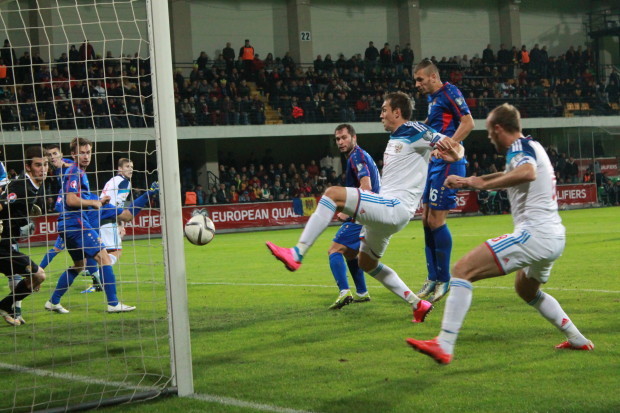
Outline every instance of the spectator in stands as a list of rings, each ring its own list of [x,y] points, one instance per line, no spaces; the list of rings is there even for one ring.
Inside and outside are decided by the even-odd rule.
[[[245,39],[245,43],[240,49],[239,53],[239,57],[242,61],[243,65],[243,70],[244,74],[243,75],[246,80],[253,80],[252,73],[252,66],[254,58],[255,53],[255,49],[250,43],[250,39]]]
[[[223,58],[225,62],[225,69],[227,74],[231,73],[234,66],[234,64],[236,56],[234,50],[231,46],[231,42],[227,42],[225,48],[223,48],[222,53]]]
[[[207,204],[207,200],[208,201],[206,192],[203,189],[202,185],[198,184],[199,185],[196,185],[194,190],[196,194],[196,199],[197,205],[203,205]]]
[[[372,41],[370,41],[368,46],[365,51],[364,58],[364,59],[366,63],[366,71],[368,72],[372,70],[375,66],[379,57],[379,52]]]
[[[222,182],[220,184],[216,194],[216,202],[220,204],[225,204],[230,202],[229,195],[229,194],[226,188],[226,184]]]
[[[184,206],[196,206],[197,204],[197,197],[196,193],[193,188],[194,187],[192,187],[185,192],[184,201]]]
[[[579,170],[578,165],[574,158],[571,155],[566,162],[564,169],[565,183],[578,183],[578,174]]]
[[[407,43],[405,47],[404,47],[402,51],[403,59],[403,63],[404,69],[406,69],[410,75],[412,72],[412,68],[414,61],[414,53],[409,43]]]
[[[382,68],[386,69],[392,67],[392,52],[389,46],[389,43],[386,42],[380,52],[380,63],[382,67]]]
[[[491,44],[488,44],[486,48],[483,50],[482,57],[482,63],[488,66],[491,66],[495,64],[495,58],[494,53],[491,47]]]

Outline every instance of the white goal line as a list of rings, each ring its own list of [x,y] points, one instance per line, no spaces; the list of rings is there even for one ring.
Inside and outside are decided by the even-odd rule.
[[[142,391],[158,391],[163,389],[158,387],[134,385],[123,382],[113,381],[108,381],[91,377],[73,374],[63,373],[59,373],[47,370],[5,363],[0,362],[0,369],[12,370],[18,372],[31,374],[42,377],[49,377],[59,379],[76,381],[82,383],[116,387],[129,390]],[[245,401],[222,396],[195,393],[186,397],[202,401],[229,406],[248,408],[255,410],[266,411],[278,413],[313,413],[310,411],[306,411],[280,407],[271,405]]]

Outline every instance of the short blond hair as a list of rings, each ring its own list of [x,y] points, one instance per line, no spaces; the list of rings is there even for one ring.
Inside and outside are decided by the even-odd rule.
[[[510,133],[521,132],[521,120],[520,113],[516,107],[507,103],[505,103],[495,108],[489,113],[488,120],[491,125],[500,125],[505,131]]]

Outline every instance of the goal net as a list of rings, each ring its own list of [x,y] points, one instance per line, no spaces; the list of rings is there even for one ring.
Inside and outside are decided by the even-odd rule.
[[[128,312],[110,312],[108,291],[87,292],[94,280],[86,273],[79,274],[66,289],[58,280],[73,277],[66,271],[75,262],[66,250],[49,254],[56,246],[58,224],[54,202],[62,191],[62,166],[55,166],[50,152],[50,169],[45,184],[43,216],[30,218],[34,225],[34,235],[20,239],[19,248],[37,264],[44,263],[46,278],[40,289],[21,302],[23,324],[16,326],[0,321],[0,411],[64,410],[75,407],[86,408],[153,397],[176,390],[179,368],[187,369],[191,390],[191,363],[188,333],[180,345],[175,342],[174,331],[188,332],[186,293],[184,289],[184,263],[181,229],[173,229],[181,223],[176,210],[177,196],[166,200],[165,193],[178,194],[178,167],[176,163],[176,131],[161,142],[161,121],[157,114],[168,104],[157,98],[157,89],[166,89],[172,81],[170,55],[157,75],[155,54],[166,57],[170,47],[162,40],[163,51],[153,52],[153,5],[146,0],[20,0],[0,2],[0,39],[3,43],[0,58],[0,157],[11,180],[23,172],[25,148],[35,145],[57,149],[71,160],[70,141],[78,136],[92,141],[92,160],[86,171],[91,191],[99,195],[108,181],[118,174],[118,159],[127,158],[133,163],[133,175],[123,175],[132,182],[129,192],[115,185],[116,194],[129,193],[125,206],[145,192],[156,181],[160,181],[160,196],[151,197],[139,215],[126,225],[120,257],[113,266],[118,302],[137,308]],[[12,293],[5,281],[0,284],[0,299]],[[170,274],[176,267],[181,273],[171,285]],[[178,252],[168,244],[176,241],[182,247]],[[180,297],[180,304],[167,300],[171,296]],[[167,27],[158,34],[165,38]],[[167,159],[160,152],[172,152]],[[177,353],[185,354],[180,362]]]

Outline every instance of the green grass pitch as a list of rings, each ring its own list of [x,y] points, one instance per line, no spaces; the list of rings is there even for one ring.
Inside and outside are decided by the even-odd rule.
[[[603,208],[561,212],[567,231],[567,248],[556,264],[545,290],[557,298],[577,326],[597,346],[593,352],[557,351],[553,347],[565,338],[514,293],[512,275],[475,283],[473,303],[461,332],[452,365],[441,366],[406,346],[405,337],[432,339],[439,331],[444,305],[442,301],[422,325],[412,325],[409,307],[368,276],[371,303],[352,304],[337,312],[326,309],[338,295],[328,264],[326,251],[337,228],[331,226],[315,244],[299,271],[290,274],[264,247],[266,239],[281,245],[294,245],[301,230],[287,230],[218,235],[209,246],[198,247],[185,243],[195,388],[198,399],[172,397],[150,402],[108,408],[115,412],[199,412],[305,411],[328,412],[401,412],[424,411],[605,412],[620,411],[620,336],[620,208]],[[133,371],[145,386],[158,380],[139,374],[143,370],[167,373],[167,346],[163,274],[160,265],[143,264],[161,261],[157,240],[141,241],[126,250],[121,262],[141,264],[121,267],[123,299],[138,306],[138,311],[116,318],[96,310],[103,298],[78,293],[87,283],[79,279],[63,301],[73,311],[66,316],[39,311],[53,288],[66,256],[55,260],[43,290],[24,303],[25,310],[34,307],[26,324],[2,350],[6,361],[12,347],[20,350],[20,358],[10,358],[10,363],[33,367],[33,360],[55,361],[57,370],[115,380],[107,374],[114,366],[131,379]],[[417,220],[393,237],[383,262],[395,269],[413,291],[418,290],[426,276],[421,223]],[[454,242],[452,263],[483,240],[512,231],[510,215],[449,219]],[[9,372],[0,376],[0,385],[10,385],[20,379],[27,388],[38,382],[42,393],[62,394],[62,380],[51,380],[34,374]],[[32,341],[49,354],[33,356]],[[89,384],[92,394],[107,386]],[[42,256],[43,248],[33,249],[35,260]],[[71,371],[71,362],[77,360],[81,371]],[[103,334],[112,339],[113,344],[103,342]],[[90,323],[82,320],[87,309]],[[8,325],[0,334],[7,336]],[[133,358],[144,353],[145,359]]]

